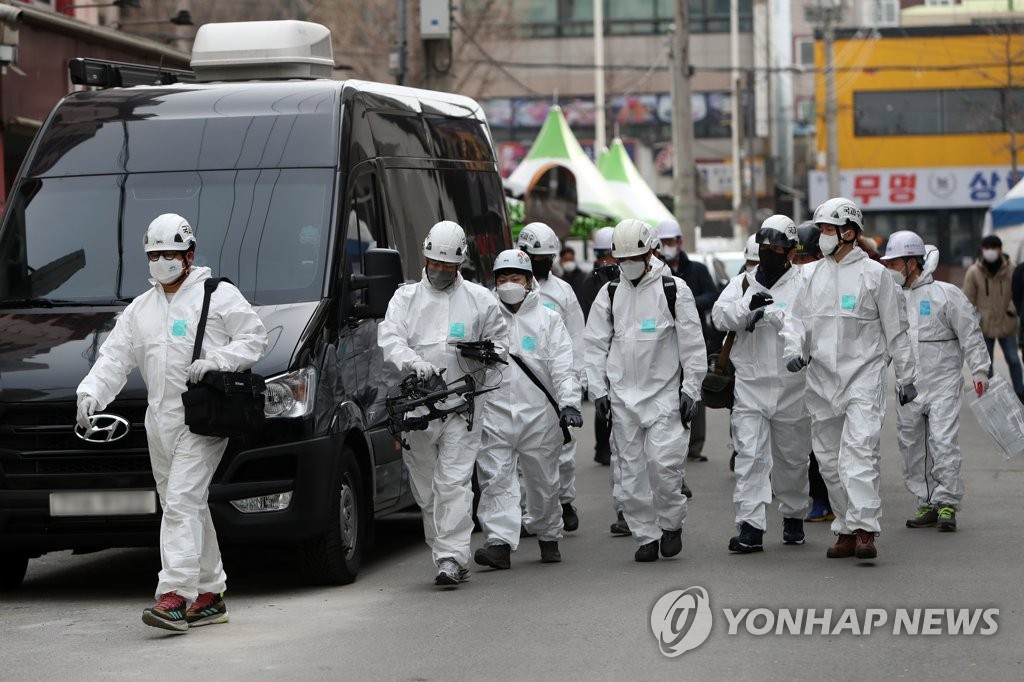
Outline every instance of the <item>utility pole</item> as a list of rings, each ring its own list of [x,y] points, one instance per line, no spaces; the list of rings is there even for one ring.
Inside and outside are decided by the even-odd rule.
[[[603,0],[593,0],[593,22],[594,44],[595,74],[595,125],[594,156],[596,161],[599,154],[607,147],[606,140],[605,78],[604,67],[604,43]]]
[[[389,73],[395,76],[397,85],[404,85],[407,71],[407,56],[408,36],[407,17],[408,11],[407,0],[397,0],[397,17],[398,45],[389,52]]]
[[[696,252],[696,229],[699,216],[699,208],[697,204],[691,95],[689,47],[689,0],[676,0],[671,67],[673,167],[673,186],[674,214],[681,227],[684,245],[692,251]]]
[[[825,56],[826,106],[827,154],[827,160],[829,195],[833,198],[840,195],[840,184],[838,158],[838,146],[836,88],[834,53],[834,41],[835,37],[833,13],[826,10],[823,36]],[[841,13],[841,5],[834,9]]]
[[[839,174],[836,87],[834,52],[835,26],[842,18],[843,9],[841,0],[817,0],[817,4],[805,8],[805,16],[808,21],[817,22],[823,39],[825,96],[826,160],[829,197],[835,197],[840,195],[840,179]]]
[[[731,63],[730,82],[732,101],[731,124],[732,186],[732,217],[735,237],[741,241],[745,240],[747,230],[744,229],[740,219],[742,208],[742,173],[740,140],[742,120],[741,115],[741,88],[739,66],[739,37],[738,23],[739,15],[738,0],[730,0],[730,59]]]

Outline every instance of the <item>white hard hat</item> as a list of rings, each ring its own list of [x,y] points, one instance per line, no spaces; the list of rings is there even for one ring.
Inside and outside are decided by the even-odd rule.
[[[756,235],[750,235],[746,243],[744,253],[746,261],[753,261],[758,262],[760,261],[759,254],[759,246],[756,239]]]
[[[532,277],[532,267],[531,260],[528,254],[521,250],[517,249],[509,249],[500,252],[494,262],[493,269],[495,273],[505,270],[514,270],[521,271]]]
[[[812,220],[817,225],[821,223],[842,227],[848,222],[853,222],[858,230],[863,230],[863,213],[852,200],[842,197],[836,197],[826,201],[817,207]]]
[[[672,219],[667,219],[658,223],[656,230],[656,236],[660,239],[671,239],[682,238],[682,233],[678,222]]]
[[[612,241],[612,255],[616,258],[626,258],[645,254],[651,249],[654,238],[654,232],[650,225],[638,219],[627,219],[620,222],[615,226]]]
[[[593,234],[593,246],[594,250],[612,250],[612,239],[614,231],[614,227],[610,226],[606,226],[598,229]]]
[[[779,214],[775,214],[766,219],[755,236],[757,244],[767,244],[771,246],[776,246],[788,249],[796,245],[798,241],[797,229],[793,220],[787,216]]]
[[[144,247],[146,252],[169,250],[185,251],[196,246],[196,241],[191,227],[187,220],[178,214],[167,213],[159,216],[151,222],[144,236]]]
[[[534,222],[526,225],[519,234],[516,244],[517,248],[532,255],[559,255],[561,248],[561,242],[553,230],[547,225],[541,222]]]
[[[425,258],[440,262],[455,263],[463,263],[467,249],[467,242],[463,228],[455,222],[446,220],[437,223],[430,229],[423,243],[422,254]]]
[[[907,257],[924,257],[926,253],[925,246],[921,237],[910,231],[903,230],[894,233],[888,238],[885,254],[880,260],[890,260]]]

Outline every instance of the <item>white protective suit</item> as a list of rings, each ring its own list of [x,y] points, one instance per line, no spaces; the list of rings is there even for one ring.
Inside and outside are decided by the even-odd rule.
[[[542,541],[556,541],[561,537],[562,517],[559,496],[559,454],[563,441],[558,415],[541,391],[510,357],[509,365],[503,368],[500,388],[488,395],[482,414],[483,432],[481,449],[477,459],[480,496],[477,515],[485,534],[485,545],[504,543],[516,550],[523,524]],[[571,341],[560,316],[542,305],[540,295],[530,290],[515,314],[504,304],[498,303],[509,333],[509,352],[520,358],[541,382],[560,407],[581,407],[581,394]],[[517,463],[521,470],[526,497],[526,514],[522,516],[520,508],[520,483],[517,477]]]
[[[172,591],[190,602],[203,592],[222,593],[227,586],[216,535],[207,504],[209,486],[229,439],[192,434],[185,424],[181,395],[186,389],[186,368],[191,364],[196,331],[204,297],[204,282],[210,278],[210,268],[194,267],[170,301],[159,284],[134,299],[119,316],[114,328],[100,349],[96,362],[76,391],[94,397],[102,410],[121,391],[132,368],[138,367],[147,388],[148,404],[145,421],[151,465],[163,512],[160,535],[161,568],[155,597]],[[250,367],[263,357],[268,341],[265,328],[254,310],[234,285],[222,281],[212,296],[201,357],[215,361],[221,371],[240,371]]]
[[[791,266],[769,290],[757,282],[754,273],[746,273],[733,278],[712,309],[712,321],[719,330],[736,332],[736,338],[729,357],[735,368],[735,399],[731,417],[733,439],[736,451],[734,501],[737,527],[744,522],[762,531],[766,530],[766,507],[771,503],[773,488],[783,517],[803,519],[808,506],[808,454],[811,450],[810,423],[804,408],[805,377],[803,372],[794,373],[787,371],[783,340],[773,326],[764,320],[759,321],[752,332],[746,332],[751,297],[757,293],[768,293],[774,301],[769,307],[784,316],[790,311],[803,283],[802,271]],[[744,279],[748,288],[742,293]]]
[[[857,246],[838,263],[831,256],[819,261],[805,277],[805,283],[783,325],[775,315],[770,321],[783,327],[786,359],[799,355],[808,360],[805,402],[811,417],[812,443],[836,518],[831,525],[834,533],[851,534],[858,529],[880,533],[881,500],[879,494],[879,440],[885,412],[888,358],[894,359],[898,385],[904,386],[916,380],[916,369],[910,344],[906,311],[899,288],[883,266],[872,260]]]
[[[964,384],[962,369],[965,357],[971,373],[988,373],[990,360],[979,324],[976,310],[958,287],[934,280],[928,266],[905,293],[912,346],[917,366],[925,369],[915,387],[920,392],[915,401],[896,408],[898,442],[904,461],[903,475],[907,489],[917,497],[919,506],[925,505],[958,507],[964,492],[963,478],[960,471],[961,453],[958,443],[959,423]]]
[[[575,293],[568,283],[554,276],[550,276],[546,279],[536,279],[537,289],[542,301],[543,306],[558,313],[561,317],[570,337],[574,354],[574,365],[577,369],[580,383],[586,391],[586,374],[583,368],[584,349],[583,338],[585,324],[583,312]],[[575,467],[576,437],[561,447],[559,461],[560,490],[559,495],[561,504],[572,503],[576,498],[575,479]]]
[[[622,278],[614,296],[614,330],[609,312],[608,284],[601,288],[591,309],[585,333],[585,353],[590,395],[595,399],[608,395],[613,409],[612,436],[619,455],[617,461],[626,522],[640,546],[660,539],[663,530],[679,530],[686,515],[686,499],[681,490],[689,433],[681,425],[679,410],[680,371],[682,375],[682,392],[699,401],[701,384],[707,369],[706,349],[693,295],[682,279],[674,277],[677,290],[675,320],[669,310],[661,277],[669,272],[659,260],[652,257],[651,268],[636,285]]]
[[[424,272],[420,282],[400,287],[396,292],[378,329],[378,340],[385,362],[395,366],[402,375],[410,373],[414,362],[427,361],[444,370],[443,378],[453,381],[481,365],[459,355],[455,342],[491,340],[503,356],[507,351],[507,329],[494,295],[485,288],[463,279],[460,273],[450,287],[440,292],[430,284]],[[471,531],[473,527],[471,478],[483,431],[478,422],[470,432],[464,415],[451,415],[445,420],[432,420],[426,430],[405,432],[405,437],[410,447],[404,454],[414,496],[422,512],[425,537],[435,565],[443,558],[453,558],[463,567],[468,566]]]

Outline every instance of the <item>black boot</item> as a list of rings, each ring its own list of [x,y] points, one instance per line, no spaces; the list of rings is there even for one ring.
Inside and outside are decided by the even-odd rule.
[[[784,544],[791,545],[797,545],[804,544],[805,539],[805,535],[803,527],[803,520],[799,518],[783,518],[783,538]]]
[[[681,529],[675,530],[663,530],[660,545],[660,551],[662,556],[667,557],[672,557],[678,555],[682,549],[681,534]]]
[[[509,545],[503,543],[501,544],[487,545],[476,550],[474,556],[474,560],[478,565],[487,566],[497,569],[510,569],[510,555],[511,549]]]
[[[541,555],[541,563],[556,563],[561,562],[561,556],[559,550],[557,541],[547,541],[539,540],[539,544]]]
[[[565,503],[561,505],[562,509],[562,516],[564,531],[569,532],[576,531],[579,526],[579,519],[575,507],[570,503]]]
[[[683,480],[682,478],[681,489],[682,494],[687,498],[692,498],[693,496],[692,492],[686,483],[684,478]]]
[[[617,514],[617,521],[611,524],[610,531],[613,535],[620,536],[626,536],[632,534],[624,517],[623,512],[619,511]]]
[[[639,547],[635,553],[635,561],[640,562],[652,562],[657,560],[659,556],[659,545],[658,541],[652,541]]]
[[[743,521],[741,525],[739,535],[730,539],[729,546],[730,551],[744,554],[763,551],[763,531],[758,529]]]

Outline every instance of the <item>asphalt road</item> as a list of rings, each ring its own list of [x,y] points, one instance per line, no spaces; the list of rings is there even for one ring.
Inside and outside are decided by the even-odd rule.
[[[902,485],[891,401],[883,435],[883,530],[875,563],[826,559],[824,551],[833,538],[826,524],[807,524],[808,543],[801,547],[782,546],[780,516],[773,510],[764,553],[742,556],[727,552],[728,538],[734,533],[726,412],[710,411],[706,450],[711,462],[689,464],[686,477],[693,491],[681,557],[645,565],[633,562],[634,541],[610,536],[609,469],[591,462],[592,429],[584,428],[578,460],[580,530],[562,541],[563,564],[540,564],[536,541],[525,538],[509,571],[474,570],[470,583],[446,592],[432,586],[433,571],[417,514],[409,514],[380,523],[377,548],[355,584],[337,588],[303,587],[289,552],[227,551],[231,624],[201,628],[179,637],[142,625],[140,611],[149,604],[160,560],[154,550],[115,550],[83,556],[56,553],[31,562],[23,589],[0,596],[0,680],[179,678],[231,680],[659,679],[843,680],[850,679],[1024,680],[1024,591],[1021,523],[1024,459],[1002,460],[965,406],[960,441],[965,454],[967,494],[956,534],[903,527],[915,504]],[[661,653],[650,624],[650,612],[663,594],[698,585],[708,592],[713,626],[704,644],[671,659]],[[940,634],[893,634],[899,609],[999,609],[971,635],[950,635],[948,626],[931,624]],[[832,619],[809,634],[754,634],[783,609],[834,609]],[[870,608],[883,612],[888,622],[858,636],[851,627],[836,631],[845,608],[862,629]],[[768,609],[730,634],[726,609]]]

